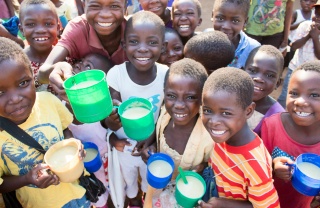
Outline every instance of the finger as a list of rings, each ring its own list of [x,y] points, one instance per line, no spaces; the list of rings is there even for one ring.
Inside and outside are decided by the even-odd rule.
[[[121,102],[119,100],[115,99],[112,100],[114,106],[120,106]]]

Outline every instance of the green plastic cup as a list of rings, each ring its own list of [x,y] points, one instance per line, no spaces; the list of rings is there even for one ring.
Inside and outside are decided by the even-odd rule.
[[[106,80],[106,75],[103,71],[94,69],[81,72],[67,79],[63,84],[65,90],[75,116],[77,120],[83,123],[91,123],[100,121],[109,116],[112,111],[113,106],[112,101]]]
[[[142,98],[132,98],[127,100],[120,105],[118,109],[118,114],[119,114],[124,131],[129,138],[137,141],[141,141],[147,139],[153,132],[155,128],[155,124],[153,115],[152,106],[151,102],[149,100]]]
[[[175,197],[178,204],[183,207],[186,208],[192,208],[196,206],[198,202],[203,196],[205,194],[206,186],[204,179],[197,173],[192,171],[184,171],[184,175],[185,175],[188,182],[189,183],[185,184],[180,174],[177,176],[176,181]]]

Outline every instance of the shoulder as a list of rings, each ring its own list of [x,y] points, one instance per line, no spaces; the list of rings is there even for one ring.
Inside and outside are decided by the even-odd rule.
[[[165,75],[169,68],[167,65],[164,65],[156,62],[155,65],[156,63],[157,69],[157,74],[159,75],[163,75],[164,76]]]
[[[262,45],[256,40],[252,38],[247,35],[242,31],[240,33],[241,37],[242,35],[244,39],[248,44],[248,46],[252,49],[256,48],[257,47]]]
[[[274,123],[281,122],[281,112],[274,114],[264,119],[264,123],[269,124],[277,125]]]

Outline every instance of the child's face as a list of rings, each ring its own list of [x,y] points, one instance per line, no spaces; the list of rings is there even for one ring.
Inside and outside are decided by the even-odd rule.
[[[214,30],[217,30],[225,33],[228,37],[230,41],[237,45],[239,41],[238,36],[243,28],[247,20],[247,18],[244,13],[242,8],[232,3],[224,3],[217,7],[213,12],[213,26]]]
[[[157,27],[152,23],[148,23],[136,22],[133,28],[128,26],[128,29],[123,46],[126,52],[128,58],[130,62],[137,70],[142,71],[147,71],[153,68],[155,63],[159,59],[161,52],[161,50],[164,49],[164,44],[163,37],[158,27]]]
[[[31,47],[40,52],[45,51],[51,51],[52,46],[57,39],[59,29],[58,20],[56,15],[47,4],[36,4],[34,5],[29,5],[25,9],[24,13],[22,14],[21,23],[19,27],[21,31],[26,38]]]
[[[253,101],[258,101],[266,97],[273,92],[274,89],[280,84],[279,79],[281,69],[280,65],[275,57],[269,56],[263,52],[257,52],[254,56],[252,60],[251,59],[245,67],[245,71],[250,75],[253,80],[254,84],[254,90]]]
[[[305,12],[310,12],[312,10],[313,6],[317,1],[315,0],[300,0],[301,9]]]
[[[205,127],[211,136],[213,140],[217,143],[221,143],[226,142],[231,145],[236,145],[240,138],[238,138],[237,134],[246,124],[247,120],[251,115],[254,110],[253,105],[249,105],[246,109],[243,109],[237,100],[239,95],[235,93],[231,93],[224,91],[219,91],[215,92],[203,92],[202,112],[202,120]]]
[[[3,61],[0,65],[1,72],[0,79],[0,115],[9,119],[15,123],[20,124],[24,122],[29,116],[32,110],[35,100],[36,96],[35,87],[34,83],[33,76],[30,69],[26,65],[21,63],[14,60]]]
[[[196,27],[200,25],[202,21],[202,20],[199,16],[198,12],[197,7],[191,0],[178,0],[174,5],[172,13],[173,15],[173,28],[178,32],[180,36],[185,37],[190,37],[194,34]]]
[[[167,81],[164,92],[164,101],[166,109],[169,114],[173,120],[175,125],[186,125],[193,121],[195,117],[199,112],[201,101],[201,90],[198,81],[192,78],[187,76],[175,75],[170,75]]]
[[[320,121],[320,85],[319,87],[320,80],[320,75],[318,72],[310,71],[299,70],[292,74],[289,83],[288,88],[287,103],[286,101],[287,110],[291,116],[291,117],[296,124],[300,126],[309,126],[316,123]]]
[[[105,72],[106,73],[110,70],[111,66],[109,63],[109,66],[106,62],[106,61],[99,57],[94,54],[90,54],[86,56],[82,60],[74,64],[74,71],[77,73],[88,70],[95,69],[99,69]]]
[[[167,45],[166,44],[166,49],[164,53],[161,53],[161,55],[158,61],[158,62],[166,65],[169,66],[173,63],[183,58],[183,44],[180,38],[176,33],[170,33],[172,32],[168,33],[165,33],[165,41]]]
[[[139,2],[143,10],[152,12],[156,14],[161,17],[165,14],[165,11],[167,7],[168,1],[169,0],[139,0]]]
[[[319,25],[320,23],[320,6],[316,6],[314,7],[315,9],[315,13],[314,22]]]
[[[124,19],[125,4],[125,0],[87,0],[86,2],[85,9],[86,17],[88,22],[94,29],[97,33],[98,35],[102,35],[107,36],[111,34],[116,31],[116,29],[120,26]]]

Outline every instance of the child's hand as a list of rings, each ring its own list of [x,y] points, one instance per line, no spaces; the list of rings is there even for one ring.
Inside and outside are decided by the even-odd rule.
[[[150,156],[154,153],[156,153],[157,150],[155,145],[150,145],[152,146],[149,146],[145,148],[141,151],[140,155],[143,161],[147,164],[147,162]]]
[[[202,208],[212,208],[217,207],[217,202],[216,204],[217,198],[215,197],[211,197],[207,203],[205,203],[205,202],[201,200],[199,203],[199,206]]]
[[[46,164],[38,164],[32,168],[27,174],[27,177],[31,184],[35,185],[40,188],[46,188],[51,185],[57,185],[59,184],[59,180],[57,176],[51,172],[48,165]]]
[[[109,142],[111,146],[116,148],[118,151],[123,152],[124,146],[129,145],[127,146],[131,146],[131,143],[129,142],[125,139],[118,139],[118,138],[114,133],[110,135],[110,139]]]
[[[118,110],[117,108],[113,108],[113,109],[110,115],[106,118],[104,122],[105,122],[106,126],[113,131],[117,131],[118,129],[122,127],[122,126],[119,115],[118,114]],[[113,99],[113,104],[114,106],[118,106],[122,103],[121,102],[115,99]]]
[[[312,39],[316,39],[318,40],[320,33],[319,27],[320,25],[318,23],[314,22],[313,21],[310,27],[312,28],[310,28],[309,35],[310,35]]]
[[[273,160],[275,176],[286,181],[289,181],[291,179],[292,175],[291,171],[291,167],[288,165],[286,164],[292,164],[294,163],[290,158],[286,157],[278,157],[274,159]]]
[[[208,162],[204,162],[200,164],[195,167],[194,167],[192,171],[196,172],[200,174],[202,174],[203,170],[208,166]]]

